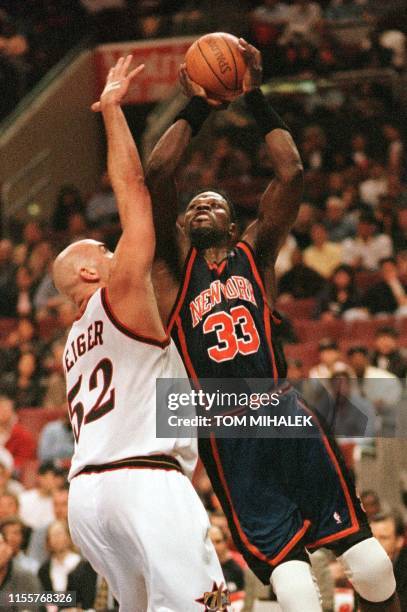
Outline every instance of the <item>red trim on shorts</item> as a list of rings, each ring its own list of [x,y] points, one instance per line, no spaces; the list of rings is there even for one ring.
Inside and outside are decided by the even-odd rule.
[[[195,261],[197,254],[197,250],[194,248],[192,248],[189,253],[186,260],[185,267],[184,278],[180,286],[180,289],[168,321],[167,328],[167,333],[170,334],[175,321],[178,317],[180,311],[182,307],[187,292],[193,265]]]
[[[310,520],[305,520],[301,528],[276,556],[271,559],[262,553],[255,545],[251,544],[241,526],[233,505],[229,489],[227,485],[218,451],[214,434],[210,434],[210,438],[212,451],[217,467],[219,477],[230,506],[234,524],[241,540],[244,544],[250,553],[262,561],[274,567],[286,556],[304,535],[311,525]]]
[[[248,259],[254,276],[260,288],[262,294],[264,305],[263,317],[266,336],[270,355],[272,363],[273,375],[274,381],[277,382],[278,378],[278,374],[274,352],[272,342],[271,324],[270,320],[273,316],[272,311],[269,305],[267,296],[263,282],[255,261],[254,253],[250,245],[245,242],[241,241],[237,243],[236,248],[240,248],[246,255]]]
[[[299,399],[298,402],[306,412],[308,412],[314,419],[319,429],[324,444],[330,458],[338,475],[339,479],[346,501],[351,520],[352,526],[311,543],[307,544],[307,548],[314,548],[343,538],[359,531],[360,526],[349,490],[338,461],[330,445],[329,441],[318,420],[315,414]]]
[[[170,343],[171,339],[169,335],[167,335],[162,339],[158,339],[140,334],[120,322],[113,312],[107,295],[107,288],[103,287],[101,290],[101,301],[106,314],[113,325],[121,332],[125,335],[135,340],[155,346],[156,346],[162,349],[166,348]]]

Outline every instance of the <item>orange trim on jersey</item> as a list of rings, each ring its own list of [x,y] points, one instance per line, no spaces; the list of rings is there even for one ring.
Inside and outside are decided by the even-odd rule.
[[[199,380],[194,368],[193,364],[188,351],[187,344],[185,336],[182,325],[181,319],[178,316],[176,322],[177,325],[179,341],[180,341],[182,355],[185,363],[185,366],[191,378],[199,385]]]
[[[281,562],[281,561],[299,541],[307,531],[311,524],[310,520],[305,520],[301,528],[276,556],[275,558],[270,559],[249,541],[241,526],[238,518],[233,506],[231,496],[222,467],[220,458],[216,443],[216,439],[213,433],[210,436],[211,446],[213,454],[217,467],[219,477],[230,506],[234,524],[241,540],[244,544],[250,553],[269,565],[274,566]]]
[[[272,363],[274,381],[277,382],[278,378],[278,373],[275,358],[272,342],[271,324],[270,319],[273,315],[269,305],[263,281],[257,267],[252,249],[247,243],[241,241],[237,243],[236,247],[241,249],[246,255],[248,259],[254,276],[260,288],[262,294],[264,305],[263,319],[267,341]]]
[[[220,264],[218,264],[215,262],[211,263],[206,260],[206,257],[205,260],[207,265],[210,270],[215,270],[216,272],[219,277],[222,273],[227,263],[227,258],[226,256]]]
[[[312,548],[343,538],[356,532],[360,529],[360,526],[349,490],[344,477],[338,461],[329,443],[329,441],[318,420],[315,414],[299,399],[298,402],[303,408],[307,412],[313,417],[318,427],[324,444],[330,458],[338,475],[339,479],[346,501],[351,520],[352,526],[329,536],[320,539],[307,545],[307,547]]]
[[[184,301],[187,292],[193,265],[196,259],[197,251],[195,248],[192,248],[190,252],[188,262],[187,260],[184,277],[182,284],[182,289],[179,294],[176,300],[171,314],[167,326],[167,333],[170,334],[175,321],[178,316]]]
[[[120,332],[129,337],[140,342],[149,344],[164,349],[170,344],[171,339],[168,333],[163,339],[159,339],[140,334],[134,330],[131,329],[122,323],[113,312],[107,294],[107,288],[103,287],[101,290],[101,302],[107,316],[111,322]]]

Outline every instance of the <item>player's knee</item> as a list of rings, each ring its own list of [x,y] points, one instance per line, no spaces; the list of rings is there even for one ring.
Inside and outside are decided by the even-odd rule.
[[[396,584],[391,561],[383,548],[375,538],[369,538],[349,548],[339,559],[343,566],[346,575],[359,595],[364,599],[373,603],[386,601],[392,596],[396,588]]]
[[[297,612],[307,610],[307,612],[322,612],[318,588],[312,574],[310,565],[303,561],[297,561],[293,560],[281,564],[272,572],[270,581],[279,604],[283,612]],[[295,589],[292,588],[295,583]]]

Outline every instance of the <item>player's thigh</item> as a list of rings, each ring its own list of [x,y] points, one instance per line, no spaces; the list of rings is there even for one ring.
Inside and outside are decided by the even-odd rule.
[[[106,579],[114,596],[119,602],[126,601],[132,601],[133,605],[127,608],[128,612],[145,612],[147,608],[147,598],[145,582],[141,569],[143,565],[139,550],[130,541],[125,549],[118,545],[101,520],[100,509],[100,499],[109,493],[106,480],[97,475],[84,476],[73,479],[70,488],[68,517],[72,539],[83,555],[90,563],[96,572]],[[122,612],[126,612],[127,606],[123,606]],[[130,554],[134,563],[129,563]],[[138,606],[137,610],[134,606],[135,600]]]
[[[149,600],[148,612],[198,612],[203,606],[195,601],[211,590],[215,581],[218,585],[223,581],[222,572],[214,549],[208,534],[209,523],[207,515],[197,495],[188,479],[178,472],[150,471],[139,472],[135,479],[130,474],[127,491],[131,491],[127,504],[130,511],[126,520],[131,520],[131,525],[126,525],[125,530],[135,529],[135,537],[139,538],[139,546],[143,548],[143,557],[145,565],[145,577]]]

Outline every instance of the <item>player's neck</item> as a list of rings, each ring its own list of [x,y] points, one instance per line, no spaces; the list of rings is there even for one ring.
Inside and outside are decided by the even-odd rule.
[[[211,247],[203,251],[205,259],[211,264],[215,263],[219,263],[226,258],[229,252],[229,247],[225,245],[223,246],[215,247]]]

